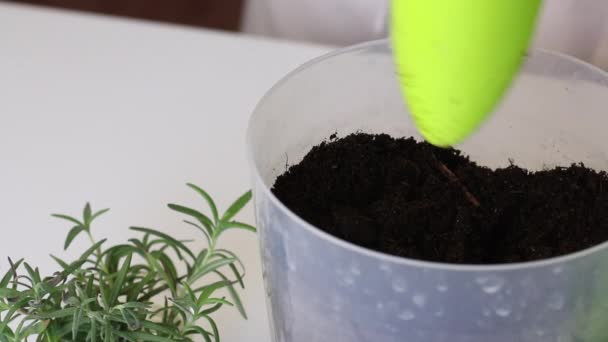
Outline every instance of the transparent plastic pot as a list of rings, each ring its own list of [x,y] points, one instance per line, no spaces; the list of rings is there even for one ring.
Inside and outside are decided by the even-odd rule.
[[[608,243],[569,255],[535,262],[497,265],[457,265],[427,262],[395,257],[362,248],[328,235],[295,215],[274,196],[270,190],[277,176],[302,158],[310,148],[336,132],[341,136],[357,131],[419,137],[412,123],[399,91],[388,41],[377,41],[349,48],[315,59],[286,76],[261,100],[250,121],[248,143],[271,328],[275,342],[344,341],[409,341],[483,342],[546,341],[606,341],[608,337]],[[531,170],[579,162],[597,169],[608,170],[608,141],[605,137],[608,120],[608,76],[601,70],[570,57],[546,51],[535,51],[528,56],[522,72],[492,118],[473,136],[460,146],[475,162],[492,167],[507,166],[510,160]]]

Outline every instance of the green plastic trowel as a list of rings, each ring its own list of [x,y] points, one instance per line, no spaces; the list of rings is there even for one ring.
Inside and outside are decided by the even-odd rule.
[[[420,132],[427,141],[438,146],[451,146],[461,141],[474,131],[496,106],[517,72],[527,50],[542,0],[392,0],[392,40],[400,81],[409,109]]]

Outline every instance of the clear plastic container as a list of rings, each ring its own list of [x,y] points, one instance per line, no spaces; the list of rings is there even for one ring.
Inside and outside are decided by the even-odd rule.
[[[570,255],[536,262],[498,265],[454,265],[419,261],[395,257],[365,249],[333,237],[300,219],[274,197],[270,190],[277,176],[285,171],[286,165],[297,163],[311,147],[337,132],[341,136],[357,131],[419,137],[412,123],[399,91],[388,41],[377,41],[342,50],[311,61],[284,78],[263,98],[251,119],[248,138],[265,281],[274,342],[343,341],[473,342],[556,341],[605,341],[608,337],[608,243]],[[593,168],[608,170],[608,141],[605,137],[608,99],[608,76],[600,70],[570,57],[537,50],[528,57],[522,72],[494,116],[473,136],[459,147],[478,163],[492,167],[506,166],[510,158],[523,167],[537,169],[580,161]]]

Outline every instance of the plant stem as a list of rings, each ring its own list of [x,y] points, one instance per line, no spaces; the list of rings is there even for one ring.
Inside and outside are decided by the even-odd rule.
[[[98,247],[95,253],[96,253],[98,261],[98,262],[101,266],[102,269],[105,274],[107,274],[109,273],[107,268],[105,264],[102,261],[102,254],[101,247]],[[93,245],[94,245],[97,243],[93,236],[88,229],[87,231],[86,229],[86,233],[90,240]]]
[[[201,262],[200,266],[201,268],[205,266],[214,252],[216,244],[218,237],[215,233],[210,237],[210,242],[206,254]],[[193,314],[184,323],[180,330],[178,326],[178,329],[180,337],[184,337],[182,333],[190,327],[196,324],[196,321],[201,317],[194,317],[197,315]],[[187,279],[186,282],[190,287],[199,279]],[[184,291],[183,286],[180,286],[178,291],[180,296],[183,295]]]
[[[209,245],[208,251],[203,260],[201,263],[201,265],[205,266],[211,256],[214,252],[217,236],[216,238],[215,236],[211,238],[211,242]]]

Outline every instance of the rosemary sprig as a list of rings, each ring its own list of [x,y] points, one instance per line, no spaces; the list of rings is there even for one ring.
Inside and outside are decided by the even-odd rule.
[[[190,250],[187,242],[178,240],[157,230],[141,227],[130,227],[141,236],[130,239],[128,243],[105,248],[105,240],[97,241],[92,233],[92,223],[109,209],[94,211],[87,202],[80,219],[61,214],[52,215],[73,224],[66,237],[64,248],[68,248],[77,237],[84,234],[92,244],[76,261],[68,262],[52,256],[62,269],[47,277],[42,277],[40,271],[22,260],[14,261],[9,258],[9,269],[0,279],[0,342],[11,342],[32,340],[49,342],[62,341],[191,341],[197,336],[208,342],[220,340],[220,333],[212,314],[225,306],[235,307],[245,319],[246,313],[236,287],[244,288],[245,268],[235,253],[218,247],[219,238],[229,229],[240,229],[255,232],[254,226],[234,220],[235,215],[251,200],[251,191],[238,198],[220,217],[216,204],[204,190],[193,184],[187,184],[205,200],[210,212],[209,216],[196,209],[169,203],[170,208],[188,216],[187,223],[197,229],[207,242],[207,247],[199,251]]]

